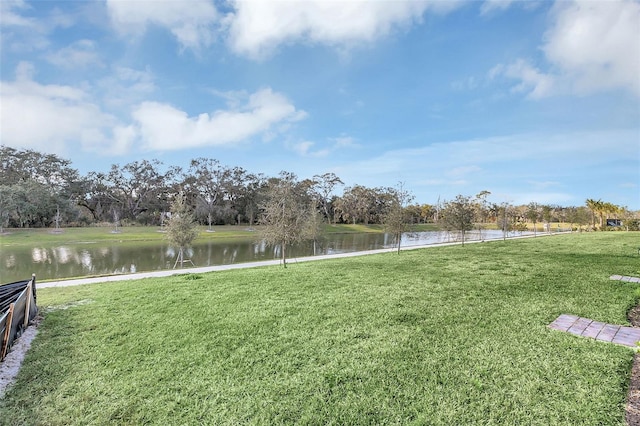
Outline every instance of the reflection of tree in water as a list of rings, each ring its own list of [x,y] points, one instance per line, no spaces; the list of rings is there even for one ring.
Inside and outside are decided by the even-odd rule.
[[[122,273],[153,271],[170,269],[175,261],[176,249],[165,242],[147,243],[100,243],[65,245],[63,251],[56,249],[39,247],[31,248],[7,247],[0,251],[0,265],[4,282],[17,281],[34,273],[41,279],[51,279]],[[192,245],[186,254],[199,266],[212,266],[274,259],[278,257],[279,252],[263,241],[246,240],[231,242],[203,241]],[[391,248],[390,244],[385,247],[385,234],[342,234],[328,235],[317,248],[317,255],[331,254],[387,248]],[[403,247],[454,242],[447,231],[428,231],[404,236]],[[313,246],[311,242],[293,246],[289,251],[292,259],[311,256],[313,252]],[[483,230],[484,239],[503,239],[502,230]],[[475,237],[472,231],[465,236],[469,241]],[[516,233],[509,236],[518,236],[525,233]],[[387,236],[387,244],[391,242]]]

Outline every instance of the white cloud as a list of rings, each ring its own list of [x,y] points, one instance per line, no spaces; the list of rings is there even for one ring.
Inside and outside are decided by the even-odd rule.
[[[35,149],[47,152],[64,153],[70,145],[80,142],[85,149],[98,150],[111,145],[111,129],[118,124],[114,117],[101,111],[99,107],[91,101],[89,94],[80,89],[69,86],[57,85],[43,85],[33,81],[34,69],[29,63],[21,63],[16,70],[16,79],[12,82],[0,82],[0,128],[2,128],[2,143],[13,147]]]
[[[505,10],[510,7],[514,0],[485,0],[481,7],[481,15],[485,15],[495,11],[501,11]]]
[[[526,93],[530,98],[537,99],[565,93],[584,95],[609,90],[624,89],[640,97],[640,13],[640,3],[632,0],[596,1],[574,0],[570,1],[557,1],[551,12],[551,25],[545,35],[545,41],[542,49],[549,64],[550,71],[546,72],[533,66],[527,60],[519,59],[508,65],[498,65],[489,72],[489,77],[494,78],[501,75],[521,82],[511,89],[515,92]]]
[[[305,157],[313,157],[317,158],[322,157],[326,157],[331,151],[327,149],[313,151],[312,149],[316,143],[309,141],[304,141],[291,145],[291,149],[299,155]]]
[[[527,183],[538,190],[541,190],[561,185],[558,183],[560,182],[552,181],[537,181],[529,180],[531,181],[527,181]]]
[[[357,140],[353,137],[342,134],[341,136],[329,139],[334,145],[335,149],[350,147],[358,147]]]
[[[271,133],[278,134],[282,126],[293,123],[306,117],[306,113],[298,109],[283,95],[266,88],[249,95],[244,95],[242,104],[237,104],[235,108],[200,114],[194,117],[170,105],[157,102],[140,102],[131,112],[131,122],[127,123],[111,114],[104,112],[95,100],[95,96],[87,90],[65,85],[45,85],[34,81],[35,70],[31,64],[22,62],[17,68],[15,80],[0,82],[0,127],[2,131],[2,144],[20,148],[27,148],[62,154],[72,149],[80,149],[104,154],[117,155],[129,152],[132,147],[137,145],[146,150],[159,151],[236,143],[252,137]],[[117,68],[111,80],[123,85],[121,89],[127,84],[140,95],[154,87],[149,73],[125,68]]]
[[[511,88],[513,92],[522,93],[527,93],[529,98],[538,99],[546,97],[556,93],[555,88],[557,84],[557,78],[551,75],[546,74],[535,68],[525,61],[521,59],[513,63],[502,68],[502,73],[506,76],[513,79],[520,80],[520,83]]]
[[[287,147],[302,157],[306,157],[321,158],[328,157],[332,154],[346,149],[359,147],[355,138],[343,134],[343,135],[333,138],[327,138],[327,142],[322,149],[312,149],[318,145],[314,142],[307,140],[295,143],[286,143]]]
[[[436,11],[445,11],[458,7],[458,2],[424,1],[416,0],[376,1],[353,0],[337,1],[309,0],[293,1],[253,1],[233,0],[235,11],[228,19],[229,29],[229,42],[233,50],[253,58],[261,58],[273,52],[279,45],[301,41],[324,44],[339,47],[347,47],[359,43],[366,43],[387,35],[397,29],[407,29],[416,22],[420,22],[425,11],[430,8]]]
[[[479,85],[478,80],[472,76],[467,78],[459,80],[453,81],[451,84],[452,89],[459,91],[463,91],[472,90],[476,89]]]
[[[514,196],[508,201],[514,205],[526,205],[532,202],[544,205],[553,205],[555,204],[560,205],[583,204],[585,200],[576,200],[574,194],[559,192],[526,192],[524,193],[520,193]]]
[[[7,0],[0,3],[0,22],[4,28],[7,27],[22,27],[33,28],[35,25],[35,21],[25,17],[16,12],[19,10],[25,10],[30,8],[24,0]]]
[[[4,0],[0,2],[0,37],[0,43],[2,47],[21,54],[47,48],[51,43],[48,37],[51,32],[58,28],[67,28],[73,25],[75,20],[72,16],[62,13],[58,8],[54,8],[44,17],[36,18],[28,15],[35,9],[23,0]]]
[[[450,170],[446,171],[446,175],[449,177],[456,177],[460,178],[477,172],[482,171],[482,168],[476,165],[466,165],[468,166],[455,167]]]
[[[509,192],[500,188],[518,188],[517,193],[524,193],[525,201],[560,203],[563,196],[567,203],[576,202],[562,191],[574,192],[575,188],[568,182],[588,179],[596,181],[609,179],[613,172],[620,167],[620,158],[638,159],[637,131],[629,130],[555,134],[527,134],[452,142],[435,143],[421,148],[392,150],[375,157],[344,164],[335,171],[347,185],[358,183],[370,186],[383,186],[398,180],[405,181],[420,199],[433,201],[440,195],[451,200],[456,194],[473,195],[485,189],[496,193]],[[613,145],[616,149],[605,149]]]
[[[31,17],[25,16],[32,8],[23,0],[7,0],[0,2],[0,30],[0,45],[7,46],[10,50],[17,51],[22,53],[45,48],[49,45],[49,41],[46,36],[55,24],[49,21],[36,19]]]
[[[215,38],[215,25],[218,19],[218,13],[213,3],[207,0],[192,0],[187,2],[175,1],[143,1],[121,0],[107,0],[107,8],[113,24],[120,32],[126,35],[141,36],[146,30],[147,26],[151,24],[166,27],[176,38],[183,48],[199,49],[211,45]]]
[[[70,69],[84,68],[91,66],[103,66],[96,51],[96,45],[94,41],[84,39],[75,42],[68,46],[46,56],[47,60],[51,63],[61,68]]]
[[[546,42],[543,49],[548,59],[573,81],[573,90],[577,93],[583,94],[618,88],[629,89],[640,97],[640,2],[631,0],[621,1],[567,1],[557,2],[552,12],[553,24],[545,36]]]
[[[191,118],[187,113],[167,104],[155,102],[144,102],[134,109],[132,115],[142,141],[143,147],[148,150],[175,150],[196,147],[234,144],[254,136],[271,132],[274,126],[299,120],[305,117],[304,111],[297,110],[284,96],[268,88],[252,93],[240,108],[227,110],[219,110],[212,113],[203,113]]]
[[[156,90],[153,73],[149,69],[141,70],[137,70],[126,67],[115,67],[110,75],[100,79],[97,83],[97,88],[101,89],[104,106],[117,110],[128,109],[131,105],[135,105],[144,99],[148,95]]]

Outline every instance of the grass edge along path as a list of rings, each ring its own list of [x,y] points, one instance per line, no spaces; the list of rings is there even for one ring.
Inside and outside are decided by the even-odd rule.
[[[637,240],[637,235],[603,233],[458,246],[296,264],[289,268],[266,267],[97,285],[44,289],[39,292],[39,305],[47,312],[15,385],[0,402],[0,422],[6,424],[531,424],[624,424],[624,407],[633,350],[551,331],[546,326],[563,311],[616,324],[626,324],[626,311],[637,302],[637,284],[609,280],[610,274],[638,275],[638,258],[627,253]]]
[[[39,281],[38,288],[60,287],[132,280],[137,280],[145,278],[157,278],[188,274],[195,274],[269,266],[282,265],[281,258],[262,261],[257,261],[200,267],[191,267],[176,269],[169,269],[157,271],[149,271],[131,274],[108,275]],[[331,254],[300,257],[288,258],[288,264],[294,263],[363,256],[375,254],[398,252],[396,247],[379,249]],[[423,245],[411,245],[401,246],[401,251],[461,245],[460,241],[447,243],[434,243]],[[557,236],[563,234],[545,234],[539,236],[531,235],[513,236],[508,240],[528,238]],[[485,243],[503,240],[474,240],[466,241],[464,244]]]

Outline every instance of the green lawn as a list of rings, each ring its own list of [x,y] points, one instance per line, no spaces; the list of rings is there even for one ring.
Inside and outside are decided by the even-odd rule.
[[[119,227],[119,233],[113,233],[113,227],[92,227],[64,228],[56,234],[51,228],[25,229],[7,229],[5,234],[0,235],[0,246],[32,246],[36,240],[39,245],[50,245],[69,244],[85,242],[101,242],[108,241],[125,242],[158,241],[166,238],[165,234],[159,231],[161,227],[153,226]],[[211,227],[214,232],[207,232],[207,226],[201,226],[198,240],[218,240],[242,238],[252,240],[256,238],[256,232],[249,232],[255,230],[261,230],[260,226],[249,227],[245,225],[238,226],[227,225]],[[384,227],[380,225],[364,225],[339,224],[335,225],[324,225],[323,233],[363,233],[372,232],[377,233],[384,232]],[[416,231],[438,230],[437,226],[433,224],[414,225]]]
[[[54,233],[52,229],[47,228],[29,229],[9,229],[6,234],[0,236],[0,246],[32,246],[36,240],[39,245],[50,245],[69,244],[87,242],[102,242],[106,241],[123,242],[158,241],[166,238],[166,233],[159,232],[161,227],[153,226],[132,226],[130,227],[120,227],[118,233],[113,233],[113,227],[92,227],[64,228],[58,233]],[[207,232],[207,227],[200,227],[199,239],[250,238],[255,238],[255,233],[247,232],[248,226],[218,226],[213,228],[215,232]]]
[[[638,299],[637,285],[609,280],[611,274],[640,276],[639,234],[618,232],[568,235],[425,249],[336,260],[291,264],[289,268],[272,267],[38,291],[38,304],[46,314],[15,385],[0,403],[0,423],[18,425],[207,424],[303,424],[326,425],[433,424],[624,425],[624,408],[633,350],[550,330],[546,326],[563,312],[625,325],[627,311]]]

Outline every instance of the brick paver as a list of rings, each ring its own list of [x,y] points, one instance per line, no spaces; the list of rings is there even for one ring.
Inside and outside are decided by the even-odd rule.
[[[614,343],[630,347],[636,347],[638,342],[640,342],[640,328],[629,327],[611,324],[607,324],[589,319],[579,317],[574,315],[562,314],[548,326],[552,329],[569,333],[606,342]]]
[[[612,280],[616,280],[625,282],[640,283],[640,277],[623,276],[619,275],[614,275],[610,276],[611,281]]]

